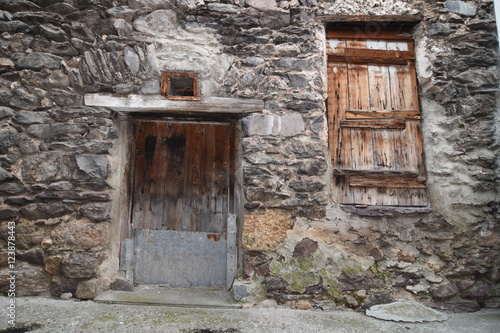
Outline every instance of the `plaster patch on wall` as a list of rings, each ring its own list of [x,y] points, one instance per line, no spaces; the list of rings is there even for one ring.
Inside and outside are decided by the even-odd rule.
[[[290,230],[293,224],[293,219],[288,211],[280,210],[266,210],[246,213],[244,217],[243,236],[243,247],[247,250],[275,251],[278,244],[282,243],[286,239],[288,230]]]

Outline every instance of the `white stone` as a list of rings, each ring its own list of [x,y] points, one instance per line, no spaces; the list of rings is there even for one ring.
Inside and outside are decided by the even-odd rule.
[[[162,10],[157,10],[143,17],[141,17],[134,21],[134,28],[138,31],[148,36],[154,36],[158,37],[167,36],[173,36],[178,34],[178,21],[176,12],[172,10],[160,9]]]
[[[391,321],[410,322],[427,322],[444,321],[448,319],[447,315],[438,311],[413,301],[404,300],[388,304],[376,305],[366,310],[366,315],[379,319]]]
[[[250,6],[258,10],[263,11],[270,11],[277,10],[277,5],[276,0],[246,0],[246,3]]]
[[[462,1],[446,1],[445,6],[452,12],[460,15],[467,16],[475,16],[477,11],[477,7],[474,4]]]

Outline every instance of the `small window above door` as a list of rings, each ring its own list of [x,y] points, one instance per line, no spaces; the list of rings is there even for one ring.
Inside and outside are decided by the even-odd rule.
[[[162,72],[161,92],[167,99],[188,100],[199,100],[198,73],[182,72]]]

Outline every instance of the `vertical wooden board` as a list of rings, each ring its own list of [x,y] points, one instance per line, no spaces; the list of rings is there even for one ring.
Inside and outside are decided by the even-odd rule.
[[[199,215],[199,203],[201,198],[200,187],[200,153],[201,147],[200,143],[203,139],[203,135],[199,133],[200,129],[200,126],[196,124],[184,124],[186,135],[186,143],[185,162],[183,167],[185,176],[184,180],[183,199],[183,211],[181,221],[181,229],[187,231],[196,231],[200,230],[198,226],[199,220],[204,217]]]
[[[168,164],[165,160],[159,165],[165,168],[165,182],[167,182],[165,189],[165,212],[167,215],[164,219],[168,226],[168,230],[182,230],[183,197],[185,173],[184,172],[186,144],[186,134],[185,129],[181,124],[170,122],[166,125],[168,128],[168,134],[162,138],[162,144],[166,147]]]
[[[347,65],[343,63],[329,63],[328,80],[328,89],[329,93],[328,104],[328,123],[330,132],[329,143],[332,161],[334,167],[338,166],[338,161],[340,154],[340,148],[342,143],[340,129],[340,120],[345,119],[345,112],[348,107],[347,70]]]
[[[348,64],[348,95],[349,101],[348,106],[350,110],[369,110],[370,108],[368,72],[368,65]],[[342,120],[346,119],[344,117]]]
[[[229,140],[229,126],[214,126],[215,134],[215,147],[214,170],[214,179],[215,177],[214,186],[214,209],[212,213],[214,218],[212,226],[211,225],[212,232],[221,232],[226,229],[225,222],[225,216],[227,216],[228,202],[227,197],[229,185],[229,155],[230,151]]]
[[[381,111],[382,110],[391,110],[390,90],[389,77],[389,73],[388,66],[378,65],[369,65],[368,68],[370,103],[371,110]]]
[[[330,133],[329,138],[330,155],[332,160],[332,164],[335,169],[350,163],[344,159],[350,152],[350,144],[349,133],[350,129],[341,130],[340,125],[340,120],[345,119],[345,112],[348,107],[347,70],[347,65],[343,63],[334,63],[330,62],[328,66],[328,128]],[[345,191],[343,191],[342,186],[335,186],[333,196],[340,202],[345,201]],[[339,180],[340,177],[336,177],[335,182],[345,182]]]
[[[202,173],[203,177],[203,202],[202,206],[206,217],[203,221],[202,226],[202,230],[206,231],[211,229],[213,222],[213,214],[215,202],[214,201],[214,184],[215,180],[214,171],[215,145],[215,134],[214,127],[208,124],[205,129],[205,134],[206,138],[204,148],[203,169]]]
[[[390,81],[390,86],[391,100],[392,108],[398,110],[412,110],[416,109],[417,105],[415,105],[414,100],[415,99],[412,81],[410,73],[411,68],[407,66],[395,65],[388,66]]]

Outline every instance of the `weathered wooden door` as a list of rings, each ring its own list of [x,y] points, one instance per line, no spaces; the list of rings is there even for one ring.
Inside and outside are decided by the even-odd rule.
[[[134,254],[134,281],[138,283],[167,284],[173,287],[226,285],[227,253],[227,226],[233,192],[234,175],[234,127],[231,123],[148,120],[136,120],[136,149],[134,186],[132,210],[133,248]]]
[[[346,38],[350,35],[343,30],[338,33],[332,32],[330,36],[343,38],[329,40],[329,60],[328,64],[330,148],[335,179],[335,192],[338,202],[345,204],[407,206],[427,206],[427,198],[420,119],[420,113],[414,63],[413,44],[406,33],[403,37],[387,35],[381,40],[363,40],[358,37]]]

